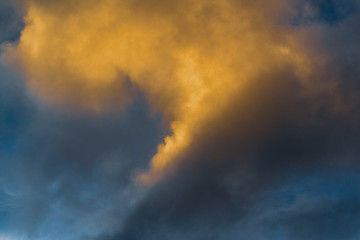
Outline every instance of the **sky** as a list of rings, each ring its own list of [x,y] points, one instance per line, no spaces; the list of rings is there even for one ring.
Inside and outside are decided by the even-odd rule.
[[[354,0],[114,0],[0,0],[0,240],[305,240],[360,240],[360,24],[360,0]]]

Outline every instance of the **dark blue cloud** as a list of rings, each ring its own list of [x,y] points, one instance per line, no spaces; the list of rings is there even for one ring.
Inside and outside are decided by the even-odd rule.
[[[359,6],[356,0],[299,0],[297,3],[298,16],[293,19],[293,25],[310,25],[316,23],[325,23],[331,25],[338,23],[344,20],[355,13],[358,9]]]
[[[279,229],[283,232],[287,239],[292,239],[296,240],[305,239],[317,239],[321,240],[344,239],[357,239],[360,235],[358,227],[360,220],[359,210],[360,206],[360,194],[359,190],[360,180],[356,171],[350,170],[342,172],[341,171],[329,172],[325,174],[318,172],[316,174],[299,178],[295,181],[289,181],[275,196],[273,203],[277,203],[267,207],[276,209],[274,219],[268,219],[268,223],[271,227]]]
[[[0,70],[0,224],[3,232],[27,238],[41,238],[49,235],[53,239],[77,239],[84,234],[95,234],[108,228],[122,215],[126,215],[132,203],[138,194],[136,188],[132,185],[133,179],[138,172],[146,169],[152,156],[155,154],[157,145],[168,131],[163,127],[161,115],[152,112],[146,100],[140,97],[124,110],[115,110],[101,114],[53,109],[38,102],[27,93],[23,80],[2,64]],[[98,225],[89,230],[92,221],[103,221],[103,226]],[[69,232],[65,237],[63,231]],[[88,215],[90,212],[97,216]],[[74,224],[78,220],[78,225]]]
[[[9,163],[12,155],[17,153],[20,143],[19,139],[28,126],[28,122],[31,120],[33,111],[33,104],[25,90],[22,82],[18,75],[15,74],[10,70],[1,61],[0,66],[0,170],[0,232],[5,233],[8,229],[9,218],[17,211],[16,197],[13,195],[11,190],[7,188],[8,181],[13,181],[5,175],[8,171]]]
[[[0,3],[0,44],[6,42],[13,42],[18,40],[20,36],[20,33],[24,26],[21,15],[17,10],[13,4],[14,3],[10,0],[2,0]]]
[[[165,133],[161,121],[161,116],[151,113],[145,100],[137,100],[124,112],[114,112],[100,115],[87,113],[64,112],[47,108],[36,108],[25,130],[18,134],[17,139],[19,143],[16,152],[11,154],[9,161],[3,164],[2,175],[7,183],[6,188],[16,192],[19,197],[14,202],[22,208],[12,212],[9,223],[11,229],[19,229],[33,237],[41,237],[50,233],[54,236],[65,230],[75,232],[58,239],[72,239],[73,235],[78,237],[82,234],[100,231],[112,224],[111,215],[116,213],[118,217],[127,210],[118,209],[119,197],[123,195],[121,200],[127,207],[136,197],[136,193],[132,193],[133,189],[131,185],[136,174],[146,169],[151,158],[155,153],[156,147]],[[99,221],[102,216],[104,224],[91,231],[86,226],[95,217]],[[82,222],[85,226],[77,226],[77,232],[74,228],[73,221]],[[100,216],[85,217],[91,212]]]
[[[26,124],[30,109],[30,104],[27,99],[26,94],[19,77],[13,73],[1,61],[0,66],[0,141],[0,151],[3,150],[12,151],[16,146],[16,142],[17,134],[22,131]],[[12,4],[14,2],[5,0],[0,2],[0,54],[1,52],[1,44],[3,43],[17,41],[23,28],[22,17],[20,14]]]
[[[4,66],[0,64],[0,134],[0,152],[4,153],[8,152],[12,152],[16,150],[18,136],[24,131],[30,118],[31,118],[32,104],[25,92],[19,77],[15,75]]]

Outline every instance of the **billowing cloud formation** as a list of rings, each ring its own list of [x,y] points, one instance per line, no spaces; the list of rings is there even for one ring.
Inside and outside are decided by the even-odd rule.
[[[28,211],[28,218],[40,217],[28,231],[42,225],[41,234],[60,226],[68,219],[77,220],[83,229],[68,239],[78,239],[89,227],[87,239],[98,234],[97,239],[255,239],[358,239],[359,213],[358,168],[360,128],[358,63],[360,59],[358,25],[360,15],[356,9],[359,3],[355,1],[250,1],[233,0],[219,1],[105,0],[100,5],[94,1],[52,1],[28,0],[23,2],[26,10],[25,27],[18,44],[7,48],[6,59],[21,67],[28,86],[41,100],[57,108],[41,112],[23,137],[27,145],[18,157],[24,178],[31,183],[29,204],[38,214]],[[140,135],[149,131],[149,136],[157,136],[151,129],[157,125],[136,122],[138,118],[146,119],[149,113],[121,122],[121,116],[107,111],[129,105],[140,93],[145,95],[153,109],[162,113],[171,133],[158,148],[147,173],[140,175],[140,180],[155,183],[146,190],[133,184],[131,175],[146,165],[154,146],[143,137],[143,142],[123,140],[129,136]],[[123,136],[127,125],[135,131]],[[160,136],[148,138],[155,146]],[[86,110],[75,114],[62,113],[75,110]],[[27,155],[35,157],[31,163],[25,160]],[[61,223],[53,223],[50,216],[55,216]],[[136,133],[143,125],[148,126]],[[83,217],[90,212],[93,216]]]
[[[145,93],[154,107],[164,113],[170,123],[173,135],[165,139],[165,144],[159,147],[159,152],[152,161],[154,175],[158,175],[171,161],[191,143],[194,134],[204,121],[219,114],[225,106],[232,104],[231,99],[244,92],[244,86],[252,82],[262,74],[269,71],[281,71],[288,67],[304,80],[311,70],[305,51],[298,45],[295,32],[290,31],[286,24],[280,25],[292,15],[291,6],[286,0],[264,5],[261,0],[250,3],[242,1],[130,1],[109,1],[102,2],[101,8],[95,1],[79,1],[75,3],[61,1],[26,1],[27,6],[26,27],[22,34],[19,45],[9,52],[23,64],[30,88],[45,100],[62,105],[78,105],[100,110],[111,105],[121,105],[131,96],[134,86]]]

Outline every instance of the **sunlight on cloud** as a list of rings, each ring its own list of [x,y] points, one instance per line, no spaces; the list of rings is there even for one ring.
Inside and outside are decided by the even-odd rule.
[[[257,0],[252,2],[227,0],[223,1],[196,1],[126,0],[122,1],[104,0],[100,5],[95,1],[47,1],[27,0],[25,4],[27,11],[25,19],[26,25],[18,45],[8,47],[6,57],[10,61],[21,63],[29,88],[43,101],[60,107],[81,108],[101,112],[111,106],[123,106],[132,99],[134,94],[132,88],[138,88],[148,98],[154,109],[163,113],[172,132],[158,148],[158,152],[153,158],[149,172],[140,176],[143,182],[151,182],[162,176],[176,161],[177,156],[185,151],[192,143],[193,138],[208,120],[220,114],[222,109],[231,104],[238,104],[231,100],[244,91],[244,86],[249,84],[262,73],[291,67],[304,80],[311,71],[307,54],[298,42],[296,32],[279,23],[282,17],[287,17],[294,13],[288,1],[278,0],[270,2]],[[129,80],[132,87],[124,87]]]

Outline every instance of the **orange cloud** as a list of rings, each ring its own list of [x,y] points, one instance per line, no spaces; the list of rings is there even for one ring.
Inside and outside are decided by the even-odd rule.
[[[242,94],[244,84],[248,84],[262,72],[285,67],[294,68],[300,78],[304,79],[311,71],[307,57],[296,40],[296,34],[278,22],[294,14],[288,0],[267,1],[261,0],[248,1],[176,0],[172,1],[158,0],[104,0],[100,2],[84,0],[74,1],[48,1],[26,0],[26,25],[18,45],[9,47],[7,56],[22,64],[30,88],[39,98],[49,103],[66,107],[77,107],[101,111],[111,106],[120,107],[133,97],[132,87],[126,87],[128,81],[146,95],[155,109],[163,113],[170,125],[173,134],[165,138],[164,143],[159,145],[158,152],[153,158],[149,172],[141,176],[143,180],[151,182],[159,177],[171,167],[177,156],[186,150],[203,124],[208,120],[217,116],[228,104],[238,104],[230,101],[237,95]]]

